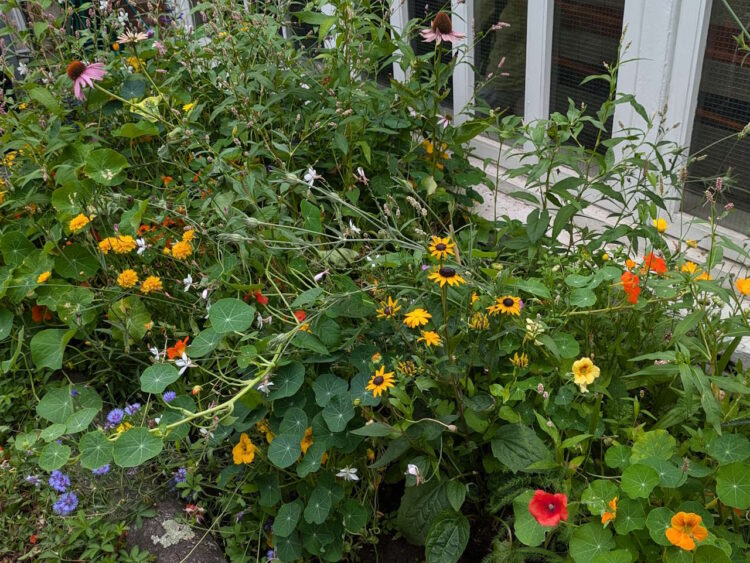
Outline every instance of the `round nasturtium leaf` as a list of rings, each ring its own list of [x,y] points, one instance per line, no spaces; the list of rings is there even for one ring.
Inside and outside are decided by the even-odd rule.
[[[659,475],[654,469],[646,465],[640,464],[636,464],[628,467],[623,471],[621,486],[622,490],[628,494],[632,499],[641,498],[648,498],[653,489],[659,484]]]
[[[38,464],[44,471],[52,471],[58,469],[64,465],[68,460],[70,458],[71,450],[67,445],[58,444],[57,442],[52,442],[48,444],[41,450]]]
[[[725,465],[730,463],[743,461],[750,456],[750,441],[746,436],[739,434],[725,434],[717,436],[707,444],[706,451],[710,456],[717,460],[720,464]]]
[[[125,180],[125,175],[121,173],[129,166],[127,159],[119,153],[111,149],[106,148],[102,148],[93,151],[86,157],[84,170],[87,176],[98,183],[107,186],[117,186]]]
[[[118,438],[114,445],[114,460],[117,465],[124,468],[134,467],[140,465],[156,456],[162,451],[163,445],[162,439],[142,426],[128,430]]]
[[[544,527],[535,520],[528,509],[529,503],[534,494],[533,490],[528,490],[523,493],[514,499],[513,503],[514,513],[514,531],[519,541],[528,546],[535,547],[541,545],[545,538],[546,532],[553,529]]]
[[[80,459],[81,466],[86,469],[96,469],[110,462],[113,457],[113,445],[101,431],[94,431],[86,434],[81,437],[78,445],[81,456]]]
[[[222,334],[230,332],[243,332],[251,326],[254,320],[255,308],[236,298],[225,298],[218,301],[212,305],[208,315],[213,328],[216,333]]]
[[[270,444],[268,450],[268,457],[271,462],[278,467],[283,469],[292,465],[299,457],[301,453],[300,440],[296,435],[288,435],[282,434],[275,437]]]
[[[573,533],[570,544],[570,555],[576,563],[589,563],[598,556],[612,550],[615,546],[611,531],[602,527],[599,522],[590,522],[576,529]]]
[[[673,511],[665,507],[659,507],[650,511],[646,518],[646,526],[653,541],[662,546],[667,546],[671,545],[666,536],[666,530],[671,527],[671,519],[674,515]]]
[[[716,477],[716,490],[719,500],[731,507],[743,510],[750,508],[750,465],[739,462],[719,467]]]
[[[143,392],[156,394],[161,393],[165,390],[168,385],[179,379],[179,372],[173,364],[155,364],[146,368],[140,377],[141,389]]]

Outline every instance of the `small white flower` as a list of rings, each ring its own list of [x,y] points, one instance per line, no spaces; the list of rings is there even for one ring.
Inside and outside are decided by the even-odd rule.
[[[270,393],[270,389],[274,384],[271,380],[266,380],[257,385],[257,390],[267,395]]]
[[[208,288],[207,288],[203,290],[201,294],[201,298],[204,300],[207,300],[209,292]]]
[[[197,366],[193,363],[184,351],[180,359],[175,360],[175,365],[181,368],[178,375],[182,375],[188,368]]]
[[[328,275],[329,271],[329,269],[327,269],[317,274],[313,277],[314,281],[317,282],[324,278]]]
[[[369,183],[369,179],[366,176],[364,171],[362,167],[358,167],[356,171],[356,175],[359,181],[361,181],[366,187]]]
[[[408,464],[407,470],[404,475],[410,475],[415,477],[417,486],[422,483],[422,477],[421,472],[418,466],[414,464]]]
[[[159,350],[156,346],[153,346],[149,348],[149,350],[154,357],[154,360],[157,361],[159,360],[161,356],[161,352]]]
[[[192,286],[193,282],[192,276],[189,274],[182,280],[184,285],[184,292],[188,292]]]
[[[361,229],[355,226],[351,218],[349,221],[349,226],[352,232],[356,233],[354,234],[359,234],[361,233]]]
[[[148,246],[144,239],[139,237],[136,241],[137,249],[137,253],[138,255],[142,255],[148,247]]]
[[[347,466],[339,471],[335,476],[341,478],[347,481],[359,481],[359,477],[357,475],[357,469]]]
[[[18,71],[21,76],[25,76],[27,75],[29,70],[27,65],[22,61],[18,61],[18,68],[17,66]]]
[[[441,115],[438,120],[438,124],[445,128],[446,127],[450,125],[452,120],[452,117],[448,115]]]
[[[316,170],[312,166],[308,168],[308,169],[303,178],[306,183],[310,186],[313,186],[315,180],[323,177],[318,175]]]

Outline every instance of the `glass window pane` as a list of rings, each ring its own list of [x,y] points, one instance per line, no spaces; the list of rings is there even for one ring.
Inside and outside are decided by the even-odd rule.
[[[478,91],[478,97],[485,102],[493,109],[506,109],[508,113],[524,116],[524,106],[526,49],[526,35],[528,0],[474,0],[475,31],[478,41],[475,48],[476,87]],[[492,30],[501,22],[510,26]]]
[[[699,155],[703,158],[689,167],[683,203],[683,210],[698,216],[707,217],[709,211],[705,198],[705,188],[715,185],[715,178],[719,176],[729,176],[723,183],[723,192],[716,197],[720,204],[732,203],[736,209],[720,222],[726,226],[747,233],[750,221],[750,135],[738,140],[737,135],[750,121],[750,59],[746,59],[747,54],[740,50],[733,37],[741,34],[740,28],[727,10],[721,1],[713,3],[711,13],[690,149],[691,155]],[[746,26],[750,26],[750,0],[733,0],[731,6]]]
[[[450,0],[408,0],[408,11],[409,19],[417,19],[424,20],[424,25],[429,26],[437,12],[444,11],[450,13],[451,4]],[[411,43],[415,53],[418,56],[432,52],[435,48],[435,43],[425,43],[418,34]],[[451,43],[445,43],[444,45],[442,61],[449,64],[452,56]],[[452,108],[453,102],[452,90],[449,90],[447,97],[443,100],[442,104]],[[448,81],[448,87],[452,83]]]
[[[593,116],[608,96],[609,86],[606,82],[597,80],[580,85],[584,78],[591,75],[604,73],[603,61],[612,64],[616,62],[623,22],[624,0],[554,0],[554,12],[550,104],[550,112],[567,113],[570,97],[577,104],[585,103],[589,114]],[[586,147],[593,148],[599,131],[588,123],[578,138]],[[611,118],[605,126],[610,132],[612,124]]]

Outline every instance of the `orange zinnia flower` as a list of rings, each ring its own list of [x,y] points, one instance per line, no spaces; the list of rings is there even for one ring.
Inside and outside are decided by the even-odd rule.
[[[180,358],[186,350],[187,342],[190,336],[186,336],[183,340],[178,340],[174,346],[167,348],[167,355],[169,359]]]
[[[679,512],[671,518],[671,527],[666,530],[666,536],[670,543],[684,550],[694,550],[696,546],[695,541],[704,541],[708,536],[707,529],[701,525],[702,517],[694,513]]]
[[[655,255],[652,251],[644,257],[644,266],[642,272],[644,273],[650,270],[658,274],[665,274],[667,270],[666,264],[664,259]]]

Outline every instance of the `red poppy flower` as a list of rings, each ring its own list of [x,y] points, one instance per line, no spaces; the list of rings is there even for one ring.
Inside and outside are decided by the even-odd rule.
[[[306,313],[302,310],[298,310],[294,312],[294,315],[298,322],[303,323],[306,318]]]
[[[529,503],[529,511],[536,521],[543,526],[556,526],[561,520],[564,521],[568,519],[567,504],[567,496],[561,493],[557,494],[549,493],[542,490],[536,490],[532,498]]]
[[[257,302],[262,305],[267,305],[269,301],[268,297],[264,296],[260,291],[255,291],[253,295],[256,301]],[[303,314],[304,316],[304,312],[302,312]]]
[[[186,350],[187,342],[190,336],[186,336],[183,340],[178,340],[174,346],[167,348],[167,355],[169,359],[180,358]]]
[[[643,272],[650,270],[658,274],[665,274],[667,270],[666,264],[664,259],[655,255],[652,251],[644,257],[644,265]]]

